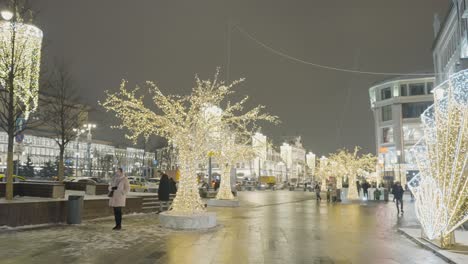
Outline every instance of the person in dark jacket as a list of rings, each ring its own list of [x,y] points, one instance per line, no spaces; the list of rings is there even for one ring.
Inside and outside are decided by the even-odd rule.
[[[220,180],[216,180],[214,186],[214,190],[217,191],[219,189],[220,185]]]
[[[369,197],[368,190],[370,187],[369,183],[366,181],[364,181],[362,185],[363,193],[363,197],[366,197],[368,199]]]
[[[315,187],[314,187],[316,195],[316,199],[318,202],[321,201],[321,195],[320,197],[321,191],[321,187],[319,183],[316,183]]]
[[[171,177],[170,179],[169,177],[170,185],[170,194],[176,194],[177,192],[177,186],[175,180]]]
[[[396,201],[396,205],[398,213],[399,215],[400,213],[400,209],[401,207],[401,212],[403,215],[403,198],[404,190],[399,182],[396,182],[392,191],[393,194]],[[399,205],[400,203],[400,207],[399,209]]]
[[[357,190],[358,192],[358,196],[360,196],[361,191],[361,187],[362,187],[360,183],[358,182],[360,181],[356,181]]]
[[[169,178],[167,174],[163,173],[161,176],[159,185],[158,194],[158,198],[160,202],[160,212],[162,212],[165,206],[167,209],[169,205],[169,199],[171,188],[171,184]]]

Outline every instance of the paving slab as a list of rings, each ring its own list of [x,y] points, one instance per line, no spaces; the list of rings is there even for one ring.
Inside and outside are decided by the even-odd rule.
[[[468,232],[459,230],[455,231],[456,245],[451,249],[444,250],[425,240],[421,236],[421,228],[399,228],[399,231],[416,243],[420,245],[428,250],[432,252],[444,260],[449,263],[453,263],[460,264],[468,263]]]
[[[382,263],[421,264],[436,264],[447,263],[432,252],[417,245],[396,231],[401,227],[412,227],[417,224],[410,203],[405,203],[405,216],[397,216],[394,203],[370,203],[362,202],[343,204],[334,204],[315,201],[315,193],[305,192],[275,191],[257,191],[253,192],[239,192],[240,207],[230,208],[208,208],[208,212],[214,212],[217,216],[218,227],[207,231],[174,231],[161,227],[158,214],[125,215],[123,219],[123,231],[111,231],[114,224],[112,218],[88,221],[76,226],[61,226],[31,230],[0,232],[0,264],[35,263],[41,264],[58,263],[84,264],[93,263],[112,264],[127,263],[137,264],[158,263],[165,264],[204,263],[210,264],[267,263],[335,263],[378,264]]]

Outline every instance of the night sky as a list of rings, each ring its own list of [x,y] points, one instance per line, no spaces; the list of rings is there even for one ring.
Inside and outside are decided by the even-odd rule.
[[[438,12],[444,18],[450,0],[351,0],[345,1],[287,0],[262,1],[244,0],[183,1],[167,0],[33,0],[34,7],[39,11],[36,22],[44,32],[44,65],[49,68],[53,61],[64,61],[73,75],[76,84],[82,92],[82,100],[95,108],[90,119],[98,124],[97,138],[122,144],[126,143],[121,134],[108,128],[115,120],[98,106],[97,100],[104,100],[104,90],[117,88],[123,77],[133,84],[153,79],[165,93],[188,93],[193,85],[193,77],[196,72],[203,78],[211,78],[217,66],[221,67],[225,77],[228,54],[228,21],[244,29],[261,41],[286,54],[319,64],[365,71],[392,72],[411,72],[432,71],[433,15]],[[369,104],[368,89],[374,82],[390,77],[344,73],[320,69],[292,61],[274,54],[247,38],[234,28],[231,34],[231,54],[229,75],[231,79],[245,77],[247,81],[237,88],[239,95],[250,95],[250,104],[265,104],[270,113],[278,115],[283,123],[276,127],[265,126],[263,132],[279,144],[287,136],[301,135],[306,149],[325,155],[339,148],[359,145],[371,152],[375,151],[373,119]],[[162,144],[156,140],[153,144]]]

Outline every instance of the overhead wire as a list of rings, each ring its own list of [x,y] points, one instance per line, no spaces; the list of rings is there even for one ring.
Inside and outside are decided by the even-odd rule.
[[[360,74],[375,75],[398,76],[431,76],[436,75],[433,73],[406,73],[388,72],[366,71],[356,70],[324,65],[308,61],[289,55],[274,48],[257,39],[250,33],[242,28],[238,25],[233,25],[239,32],[249,39],[256,43],[260,46],[273,53],[277,55],[296,62],[328,70],[350,73]]]

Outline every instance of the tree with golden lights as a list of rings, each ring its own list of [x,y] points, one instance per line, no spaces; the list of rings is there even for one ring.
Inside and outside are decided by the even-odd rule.
[[[177,148],[182,172],[179,183],[179,189],[172,205],[173,213],[191,214],[204,211],[204,205],[200,198],[197,184],[196,169],[198,165],[204,162],[209,152],[213,152],[213,134],[220,128],[227,127],[240,133],[251,130],[255,121],[262,120],[271,120],[275,117],[262,113],[265,106],[258,106],[244,113],[244,105],[247,101],[247,97],[236,103],[232,103],[226,99],[233,93],[233,89],[241,80],[235,81],[230,84],[226,84],[218,79],[219,71],[217,71],[213,80],[200,80],[196,75],[195,80],[196,84],[190,95],[183,96],[171,95],[164,95],[160,89],[152,82],[147,82],[146,86],[158,111],[155,111],[144,105],[144,95],[137,95],[142,88],[137,87],[131,90],[127,89],[127,82],[123,81],[118,92],[112,93],[107,91],[107,98],[101,105],[108,111],[114,112],[122,124],[116,127],[128,130],[126,137],[135,142],[141,136],[147,138],[152,135],[156,135],[164,137]],[[219,108],[223,111],[210,111],[214,108]]]
[[[231,177],[230,172],[236,162],[253,159],[257,153],[256,149],[250,144],[251,137],[248,138],[244,136],[238,135],[242,133],[235,133],[234,134],[232,130],[228,130],[219,142],[219,148],[214,155],[216,159],[222,167],[221,182],[219,190],[216,199],[225,200],[231,200],[235,198],[232,193],[231,184]]]
[[[359,196],[356,183],[358,175],[362,174],[363,171],[372,172],[375,168],[376,163],[377,159],[374,155],[370,154],[363,155],[359,155],[360,147],[356,147],[352,153],[346,149],[342,149],[331,155],[329,158],[335,162],[339,172],[348,178],[348,199],[359,199]]]
[[[30,127],[30,114],[35,111],[38,105],[39,78],[42,40],[42,31],[38,28],[24,20],[29,18],[32,10],[20,0],[10,0],[9,3],[10,12],[3,12],[2,15],[5,20],[0,22],[0,126],[7,134],[8,138],[6,182],[6,200],[13,200],[13,162],[14,140],[16,136],[22,133],[26,126],[23,124],[27,123]]]

